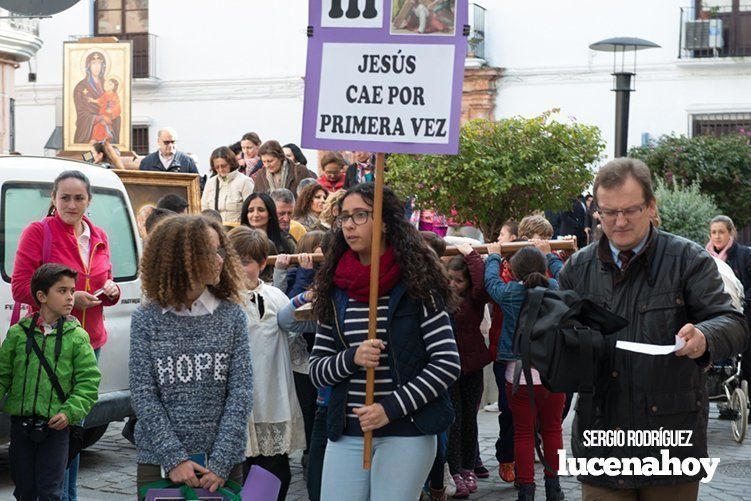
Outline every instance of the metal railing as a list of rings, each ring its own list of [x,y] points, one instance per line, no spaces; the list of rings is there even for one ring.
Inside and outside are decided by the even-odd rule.
[[[128,40],[132,41],[132,73],[134,79],[157,78],[157,60],[156,56],[157,40],[157,35],[150,33],[123,33],[125,34],[101,35],[76,35],[70,36],[71,40],[76,41],[82,38],[86,38],[98,36],[113,36],[122,41]]]
[[[690,115],[690,128],[692,136],[706,135],[718,137],[730,134],[751,134],[751,113],[747,112],[726,112],[724,113],[698,113]]]
[[[679,50],[678,57],[683,59],[737,57],[751,56],[751,4],[744,5],[704,7],[698,9],[694,7],[684,7],[680,9],[680,21]]]
[[[136,34],[122,34],[117,36],[121,40],[131,40],[133,44],[133,78],[157,78],[156,53],[157,35],[149,33],[138,33]]]
[[[468,56],[472,56],[483,60],[485,56],[485,17],[486,9],[481,6],[474,3],[470,3],[469,8],[470,33],[468,39]]]

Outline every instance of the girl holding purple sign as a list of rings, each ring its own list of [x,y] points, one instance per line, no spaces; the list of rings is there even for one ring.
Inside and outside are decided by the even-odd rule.
[[[316,277],[313,309],[319,324],[309,365],[310,378],[318,388],[332,387],[327,416],[328,442],[324,459],[321,500],[416,500],[436,456],[436,435],[448,429],[455,416],[446,390],[460,375],[460,361],[447,309],[453,308],[457,300],[449,285],[446,273],[419,233],[404,216],[404,203],[388,188],[384,188],[383,217],[385,239],[381,257],[370,256],[374,224],[373,217],[374,183],[363,183],[350,188],[340,203],[332,245]],[[368,339],[368,300],[371,260],[380,258],[377,339]],[[373,431],[372,470],[362,470],[363,433]],[[366,368],[375,368],[375,404],[365,405]]]

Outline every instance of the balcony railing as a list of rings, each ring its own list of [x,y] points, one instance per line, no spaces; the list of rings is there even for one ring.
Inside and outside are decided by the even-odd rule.
[[[128,33],[124,34],[104,35],[101,36],[113,36],[122,41],[132,40],[132,73],[134,79],[138,79],[157,78],[157,60],[156,55],[157,35],[149,33]],[[75,41],[84,38],[88,38],[96,35],[76,35],[69,38]]]
[[[122,34],[117,36],[121,40],[131,40],[133,44],[132,50],[133,62],[133,78],[156,78],[157,73],[156,60],[156,53],[157,35],[149,33],[139,33],[137,34]]]
[[[468,39],[468,57],[475,57],[481,59],[485,59],[485,17],[486,9],[474,3],[470,3],[469,7],[470,33]]]
[[[2,41],[2,49],[0,52],[0,58],[20,62],[27,61],[34,56],[41,47],[43,42],[39,36],[39,20],[19,17],[5,9],[0,9],[0,38]]]
[[[35,36],[39,37],[39,19],[34,19],[18,17],[13,17],[14,15],[4,9],[0,9],[0,16],[9,16],[0,19],[0,29],[7,29],[26,33]]]
[[[679,50],[678,57],[683,59],[706,58],[741,57],[751,56],[751,4],[743,5],[698,8],[688,7],[681,8]]]

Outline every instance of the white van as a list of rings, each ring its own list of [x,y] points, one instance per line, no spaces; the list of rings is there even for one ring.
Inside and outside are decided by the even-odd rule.
[[[10,284],[18,241],[22,232],[31,222],[42,219],[47,214],[54,179],[64,170],[79,170],[89,178],[92,186],[92,200],[88,215],[95,224],[106,232],[109,240],[114,280],[121,289],[120,301],[114,306],[105,308],[104,313],[108,339],[101,351],[99,364],[102,374],[99,392],[99,400],[85,421],[87,432],[86,441],[88,446],[100,438],[109,422],[123,419],[131,414],[128,374],[130,316],[140,303],[140,281],[138,277],[138,267],[141,245],[131,204],[122,181],[113,171],[82,162],[56,158],[17,156],[1,156],[0,161],[0,256],[2,280],[0,284],[0,341],[4,339],[8,329],[14,304]],[[0,413],[0,444],[9,440],[9,415]]]

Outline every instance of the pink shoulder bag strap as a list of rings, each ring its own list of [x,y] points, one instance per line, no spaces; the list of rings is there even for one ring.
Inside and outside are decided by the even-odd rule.
[[[43,225],[43,236],[42,259],[42,264],[49,262],[51,256],[52,234],[47,218],[42,221]],[[15,301],[12,313],[10,324],[11,326],[16,324],[20,319],[22,303]]]

